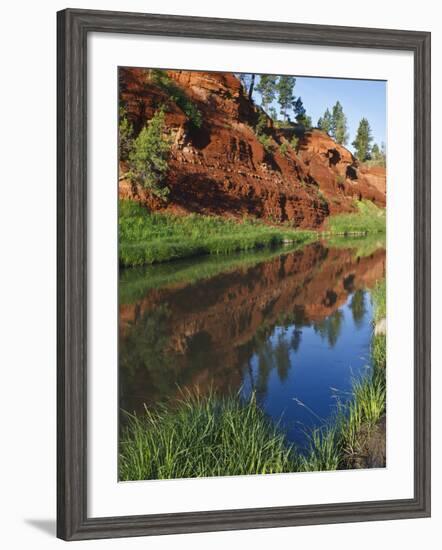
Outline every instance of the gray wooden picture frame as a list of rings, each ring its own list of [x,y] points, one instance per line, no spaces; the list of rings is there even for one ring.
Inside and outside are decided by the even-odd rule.
[[[58,265],[57,314],[58,318],[57,357],[58,368],[57,425],[57,536],[63,539],[72,540],[197,532],[425,517],[430,516],[430,33],[423,32],[223,19],[68,9],[57,13],[58,89],[57,179]],[[261,508],[183,513],[90,518],[87,515],[87,158],[87,38],[89,32],[118,33],[301,44],[411,51],[414,58],[414,104],[414,354],[414,499]]]

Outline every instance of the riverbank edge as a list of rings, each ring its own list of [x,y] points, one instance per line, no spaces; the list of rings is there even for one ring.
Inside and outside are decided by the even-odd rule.
[[[386,388],[385,280],[378,284],[372,295],[374,312],[371,348],[371,368],[366,375],[353,381],[352,397],[346,402],[338,405],[336,416],[327,424],[312,431],[309,435],[309,450],[305,453],[298,452],[294,446],[286,442],[283,430],[266,418],[256,402],[255,395],[246,403],[237,396],[221,397],[211,393],[206,397],[187,393],[177,407],[162,406],[158,411],[147,411],[143,416],[129,415],[128,424],[123,430],[120,443],[119,466],[119,481],[146,479],[171,479],[187,477],[209,477],[221,475],[242,475],[385,467],[385,445]],[[382,325],[384,330],[375,330]]]
[[[198,214],[190,214],[186,216],[175,216],[170,214],[150,213],[134,201],[119,200],[119,267],[136,267],[173,261],[179,259],[208,255],[217,255],[271,248],[283,245],[293,245],[308,244],[317,240],[333,236],[360,237],[375,233],[385,233],[385,213],[383,209],[361,202],[356,213],[332,216],[323,230],[297,229],[284,224],[276,225],[269,225],[259,220],[252,219],[236,220],[213,216],[205,216]]]

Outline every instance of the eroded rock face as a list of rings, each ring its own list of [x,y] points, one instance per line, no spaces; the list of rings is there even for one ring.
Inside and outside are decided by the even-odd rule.
[[[301,128],[286,130],[273,128],[271,119],[267,121],[271,152],[266,151],[254,132],[258,114],[257,108],[245,95],[238,79],[233,74],[184,71],[169,71],[168,75],[192,101],[202,114],[201,128],[194,127],[185,114],[160,87],[153,83],[147,70],[132,68],[120,69],[120,97],[127,107],[128,116],[137,132],[143,127],[160,105],[167,105],[166,125],[173,142],[167,182],[171,190],[169,203],[165,205],[155,200],[144,190],[134,189],[124,177],[125,163],[120,163],[119,195],[124,198],[134,198],[154,209],[165,209],[178,213],[194,212],[242,217],[246,215],[264,219],[270,222],[289,222],[297,227],[314,228],[322,225],[330,213],[348,212],[354,210],[353,199],[368,199],[380,206],[385,206],[385,169],[361,167],[350,152],[318,129],[303,133]],[[282,153],[279,146],[291,139],[295,132],[300,136],[298,152],[289,147]]]

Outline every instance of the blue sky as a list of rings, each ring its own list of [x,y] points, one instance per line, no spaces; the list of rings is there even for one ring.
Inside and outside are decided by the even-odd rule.
[[[294,91],[296,96],[301,96],[308,115],[312,117],[314,125],[327,107],[331,108],[338,99],[341,103],[348,120],[350,138],[348,146],[352,149],[350,144],[354,139],[360,119],[363,117],[367,118],[370,124],[375,142],[379,144],[386,141],[386,81],[380,81],[322,78],[304,77],[297,77]]]
[[[347,117],[350,137],[347,147],[353,151],[351,143],[354,139],[360,119],[364,117],[368,119],[372,130],[374,141],[380,146],[382,142],[386,143],[386,81],[342,79],[307,77],[296,77],[296,82],[294,93],[296,97],[301,96],[308,115],[312,117],[313,125],[317,124],[318,119],[324,112],[327,107],[331,110],[334,104],[339,100]]]

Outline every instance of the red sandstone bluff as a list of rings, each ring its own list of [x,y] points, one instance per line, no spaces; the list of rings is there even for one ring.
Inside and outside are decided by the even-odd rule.
[[[252,216],[275,222],[289,222],[301,228],[316,228],[321,226],[330,214],[355,211],[354,199],[369,199],[379,206],[385,206],[385,169],[362,167],[347,149],[339,145],[325,133],[316,129],[304,133],[302,127],[283,129],[274,128],[270,118],[266,121],[272,151],[268,153],[258,139],[254,129],[260,111],[244,92],[239,80],[233,74],[180,71],[169,71],[168,75],[194,103],[202,115],[202,124],[200,128],[193,127],[184,112],[173,102],[161,88],[146,78],[147,70],[132,68],[120,69],[120,85],[121,99],[126,103],[128,116],[137,132],[145,125],[160,105],[167,104],[166,121],[167,129],[173,140],[168,176],[168,185],[171,191],[167,206],[157,203],[143,190],[134,189],[125,177],[125,164],[120,164],[119,194],[121,198],[132,198],[153,207],[183,214],[193,212],[237,217]],[[289,146],[284,154],[279,150],[281,145],[295,134],[300,138],[297,153]]]

